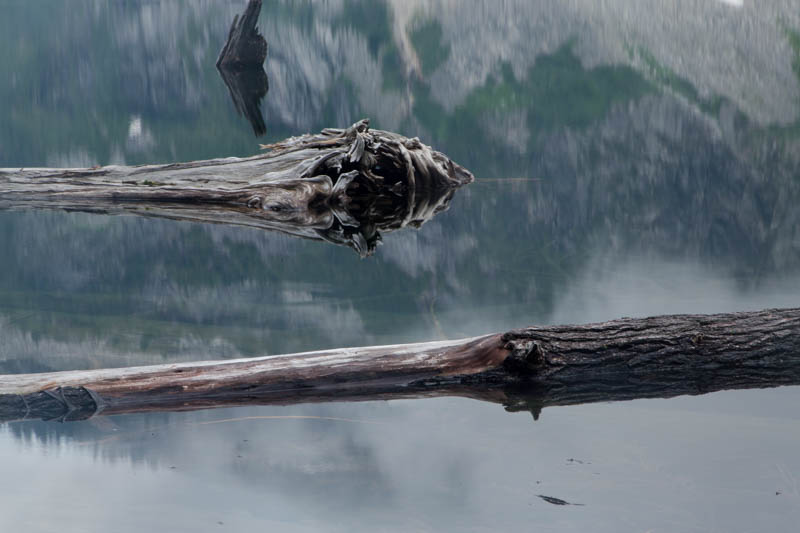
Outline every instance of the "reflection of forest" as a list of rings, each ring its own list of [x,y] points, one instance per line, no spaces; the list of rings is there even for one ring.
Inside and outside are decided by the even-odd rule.
[[[524,111],[568,111],[581,93],[548,86],[552,69],[541,69],[541,56],[553,55],[570,43],[579,67],[593,71],[594,101],[581,104],[584,117],[602,110],[602,101],[623,100],[637,93],[609,96],[609,92],[625,91],[622,82],[637,76],[680,96],[692,108],[692,95],[704,101],[725,100],[758,125],[785,125],[800,118],[800,85],[796,81],[797,45],[790,30],[800,28],[800,17],[791,0],[734,8],[717,1],[659,0],[559,3],[506,2],[501,9],[489,0],[453,2],[434,0],[342,0],[335,2],[274,0],[265,3],[259,27],[274,45],[266,66],[272,85],[265,103],[272,139],[371,117],[376,127],[436,137],[447,124],[432,125],[419,101],[430,100],[451,114],[457,109],[482,115],[482,126],[516,127],[522,137],[537,137],[538,125],[503,116],[510,104]],[[2,70],[13,74],[0,85],[0,95],[17,105],[0,108],[0,166],[68,162],[76,164],[190,159],[252,151],[253,142],[235,116],[212,64],[238,6],[227,2],[150,3],[79,0],[75,2],[10,3],[0,24],[0,45],[11,52],[0,57]],[[502,79],[505,64],[526,87],[514,103],[502,97],[502,89],[513,89],[513,84],[497,84],[494,107],[486,98],[492,79]],[[157,142],[140,144],[129,135],[136,116]],[[555,126],[576,124],[569,112]],[[493,144],[508,145],[505,134]],[[748,27],[748,38],[741,38],[740,28]],[[611,64],[621,76],[608,75]],[[532,68],[541,77],[529,79]],[[532,99],[547,95],[547,102]]]
[[[26,370],[25,354],[52,354],[53,368],[157,362],[162,353],[174,358],[226,357],[327,347],[435,338],[442,333],[430,309],[484,306],[484,314],[518,300],[528,307],[520,320],[547,319],[561,293],[599,250],[621,254],[678,255],[750,281],[797,272],[800,260],[798,141],[790,124],[797,124],[799,87],[791,66],[800,60],[787,28],[800,26],[789,1],[739,9],[710,1],[691,8],[720,17],[714,31],[694,27],[669,9],[646,7],[647,2],[605,2],[603,10],[586,2],[569,12],[559,3],[522,2],[497,11],[493,2],[375,1],[349,0],[338,2],[265,2],[261,29],[271,43],[270,90],[264,102],[270,139],[374,117],[374,125],[421,137],[485,179],[418,233],[392,235],[375,259],[363,263],[341,251],[249,230],[61,213],[7,213],[0,215],[0,247],[4,250],[0,320],[6,371]],[[10,81],[0,83],[0,97],[15,104],[0,108],[0,166],[55,165],[184,160],[254,152],[252,134],[235,113],[212,63],[238,6],[225,3],[33,3],[13,5],[14,14],[0,20],[0,45],[20,53],[0,56]],[[742,41],[733,64],[725,58],[735,28],[747,22],[760,37]],[[471,22],[475,11],[514,22],[513,28]],[[42,40],[25,40],[25,27],[43,23]],[[495,183],[492,178],[531,177],[539,182]],[[629,27],[614,22],[623,10]],[[698,46],[718,54],[692,54]],[[391,312],[379,299],[393,301]]]

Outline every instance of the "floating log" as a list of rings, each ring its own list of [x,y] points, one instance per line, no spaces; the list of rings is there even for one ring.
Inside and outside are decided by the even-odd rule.
[[[250,123],[254,133],[257,137],[266,134],[267,129],[261,108],[261,102],[269,90],[269,84],[267,74],[260,66],[258,69],[236,70],[220,69],[219,72],[230,94],[231,98],[238,113],[246,118]]]
[[[83,169],[58,169],[42,168],[0,169],[0,209],[54,208],[109,214],[129,214],[202,222],[232,224],[275,230],[297,236],[350,246],[362,256],[372,254],[380,239],[380,232],[419,226],[447,207],[456,189],[473,181],[471,173],[417,139],[369,128],[369,120],[362,120],[347,129],[325,129],[319,134],[295,137],[267,146],[269,153],[245,158],[230,158],[160,165],[98,167]]]
[[[456,395],[503,403],[510,410],[530,410],[536,416],[544,406],[695,394],[724,389],[770,387],[800,383],[800,308],[711,315],[681,315],[621,320],[578,326],[540,326],[460,340],[401,345],[342,349],[227,361],[170,364],[143,367],[0,376],[0,420],[41,419],[77,420],[103,414],[199,409],[238,405],[269,404],[277,405],[327,401],[368,400]]]

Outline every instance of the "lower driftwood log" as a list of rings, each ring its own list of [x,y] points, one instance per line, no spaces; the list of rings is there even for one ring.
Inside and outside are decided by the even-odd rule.
[[[0,376],[0,420],[41,419],[78,420],[100,414],[115,414],[148,411],[187,410],[249,404],[287,404],[325,401],[368,400],[451,395],[471,397],[505,404],[509,410],[531,410],[535,417],[544,406],[695,394],[734,388],[753,388],[800,384],[800,308],[714,315],[681,315],[622,320],[579,326],[548,326],[528,328],[462,340],[402,345],[343,349],[228,361],[173,364],[130,368]]]

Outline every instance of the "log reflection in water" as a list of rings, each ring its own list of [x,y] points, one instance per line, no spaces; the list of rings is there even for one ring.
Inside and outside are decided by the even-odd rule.
[[[101,398],[92,398],[92,390],[80,388],[42,392],[26,396],[0,394],[0,423],[29,420],[39,420],[65,422],[85,420],[99,415],[103,416],[163,412],[184,412],[223,408],[254,406],[284,406],[315,403],[342,402],[360,402],[458,397],[497,404],[509,412],[529,412],[536,421],[544,408],[645,399],[664,399],[689,395],[700,395],[727,390],[771,388],[790,385],[800,385],[800,374],[790,371],[782,381],[770,383],[761,381],[757,378],[732,380],[730,376],[719,376],[709,371],[699,373],[688,380],[684,373],[660,376],[660,381],[644,384],[638,380],[598,382],[580,387],[545,387],[527,384],[495,386],[484,384],[457,384],[433,388],[422,386],[387,386],[384,391],[376,388],[325,391],[296,389],[278,394],[271,390],[259,391],[257,387],[249,391],[218,391],[204,395],[180,396],[166,399],[160,396],[120,405],[107,406]]]
[[[260,66],[258,69],[234,70],[220,68],[219,72],[229,92],[234,105],[238,113],[246,118],[250,123],[256,136],[265,135],[267,130],[261,107],[261,102],[269,90],[269,84],[267,74]]]

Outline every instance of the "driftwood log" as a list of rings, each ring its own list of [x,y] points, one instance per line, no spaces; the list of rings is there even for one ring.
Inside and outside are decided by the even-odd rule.
[[[246,158],[230,158],[160,165],[98,167],[85,169],[60,169],[42,168],[0,169],[0,209],[54,208],[112,214],[129,214],[203,222],[252,226],[349,246],[363,256],[371,254],[380,240],[380,232],[419,226],[447,207],[456,189],[473,181],[472,174],[417,139],[379,130],[370,130],[368,120],[362,120],[347,129],[325,129],[320,134],[295,137],[267,146],[269,153]]]
[[[267,404],[277,405],[326,401],[367,400],[456,395],[503,403],[509,410],[529,410],[536,416],[546,406],[695,394],[734,388],[753,388],[800,384],[800,308],[731,314],[662,316],[642,319],[625,319],[591,325],[534,327],[468,339],[404,345],[343,349],[229,361],[171,364],[145,367],[0,376],[0,420],[43,419],[76,420],[98,415],[149,411],[188,410],[238,405]]]

